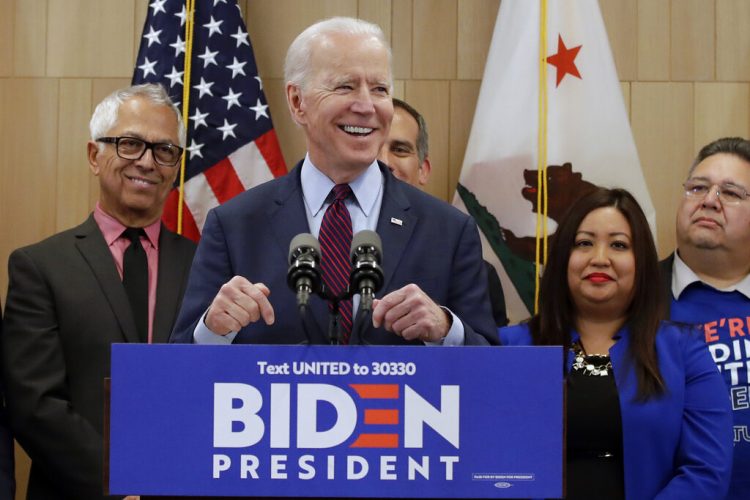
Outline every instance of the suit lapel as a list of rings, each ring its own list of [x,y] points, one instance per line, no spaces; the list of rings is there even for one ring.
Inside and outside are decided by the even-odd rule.
[[[270,223],[270,230],[273,234],[278,246],[277,250],[284,256],[288,255],[289,244],[294,237],[301,233],[309,233],[310,229],[307,221],[300,181],[301,161],[290,173],[280,179],[280,186],[273,204],[269,208],[268,219]],[[305,327],[313,344],[328,343],[325,333],[327,331],[328,317],[327,303],[316,297],[311,298],[307,316],[304,320]]]
[[[384,253],[383,258],[384,284],[379,295],[385,295],[384,291],[388,291],[395,271],[413,234],[418,218],[410,213],[410,203],[404,192],[403,187],[388,170],[382,169],[386,180],[383,200],[377,226],[377,232],[381,239]]]
[[[83,258],[87,262],[91,269],[114,313],[125,339],[129,342],[139,342],[138,336],[126,293],[116,269],[112,255],[92,215],[76,230],[76,246]]]
[[[185,279],[189,271],[190,256],[181,252],[181,248],[178,244],[178,236],[168,230],[162,224],[159,240],[159,257],[156,298],[153,329],[153,343],[167,343],[177,313],[181,295],[184,291]]]
[[[381,297],[392,291],[390,287],[394,274],[412,236],[418,219],[410,213],[410,203],[401,185],[385,166],[381,164],[381,171],[385,179],[385,185],[381,207],[376,230],[381,239],[383,250],[382,268],[384,275],[383,286],[376,296]],[[357,312],[353,328],[352,343],[367,343],[367,337],[372,328],[371,316],[363,314],[360,308]]]

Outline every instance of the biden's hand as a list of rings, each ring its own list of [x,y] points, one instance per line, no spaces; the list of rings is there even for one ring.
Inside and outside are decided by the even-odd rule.
[[[249,324],[263,319],[266,324],[270,325],[274,323],[274,312],[268,297],[271,291],[262,283],[252,283],[242,276],[234,276],[231,280],[223,285],[209,307],[204,320],[209,330],[218,335],[225,335],[231,332],[236,332]]]
[[[372,314],[373,324],[376,328],[381,326],[407,340],[421,340],[425,342],[440,342],[447,335],[452,323],[452,317],[449,312],[440,307],[415,284],[410,284],[374,301]]]

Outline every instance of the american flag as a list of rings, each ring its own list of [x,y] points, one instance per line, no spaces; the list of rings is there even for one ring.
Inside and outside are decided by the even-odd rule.
[[[272,124],[271,117],[258,73],[250,40],[236,0],[152,0],[149,5],[132,83],[162,83],[179,108],[183,110],[183,86],[189,76],[189,113],[186,122],[188,137],[185,164],[182,234],[197,241],[209,210],[251,187],[286,173],[286,168]],[[169,195],[162,218],[171,230],[177,231],[180,175],[176,186]],[[189,17],[187,4],[194,4],[192,48],[188,42]],[[189,50],[191,54],[190,75],[186,75],[185,58]]]

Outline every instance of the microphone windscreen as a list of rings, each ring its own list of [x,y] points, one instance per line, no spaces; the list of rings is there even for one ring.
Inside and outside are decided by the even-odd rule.
[[[369,230],[362,230],[353,236],[350,252],[350,258],[353,262],[357,252],[357,248],[361,246],[366,246],[373,247],[378,255],[378,256],[382,255],[382,246],[381,239],[375,231]]]
[[[289,259],[290,265],[296,257],[295,254],[300,248],[312,248],[320,256],[320,245],[317,239],[311,233],[300,233],[293,238],[290,244],[289,251]]]

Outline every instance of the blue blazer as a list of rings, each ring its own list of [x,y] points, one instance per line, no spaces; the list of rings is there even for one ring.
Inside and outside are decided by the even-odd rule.
[[[733,440],[731,405],[727,390],[705,344],[693,331],[674,323],[662,322],[656,340],[656,348],[660,371],[667,389],[665,394],[642,403],[636,401],[637,383],[635,371],[628,367],[629,334],[626,328],[618,332],[619,339],[609,351],[620,401],[623,441],[625,489],[626,499],[717,499],[726,497],[732,468]],[[501,345],[531,345],[532,341],[527,323],[500,329]],[[568,356],[567,372],[572,367],[573,357]]]
[[[241,329],[233,343],[297,344],[301,343],[328,344],[328,304],[318,296],[311,297],[308,314],[302,320],[296,306],[296,296],[286,284],[289,242],[298,234],[310,232],[304,208],[299,165],[287,175],[265,183],[242,194],[209,212],[191,271],[189,282],[180,313],[171,337],[172,342],[192,342],[195,326],[223,284],[237,274],[254,283],[263,282],[271,291],[269,298],[275,313],[275,323],[269,327],[262,320]],[[377,298],[414,282],[437,304],[448,308],[463,322],[466,345],[498,344],[497,331],[491,313],[479,234],[473,219],[453,207],[395,178],[382,163],[380,167],[385,179],[383,199],[376,230],[382,240],[384,284]],[[350,343],[381,344],[405,344],[405,340],[381,328],[373,329],[370,317],[358,312],[355,320]]]

